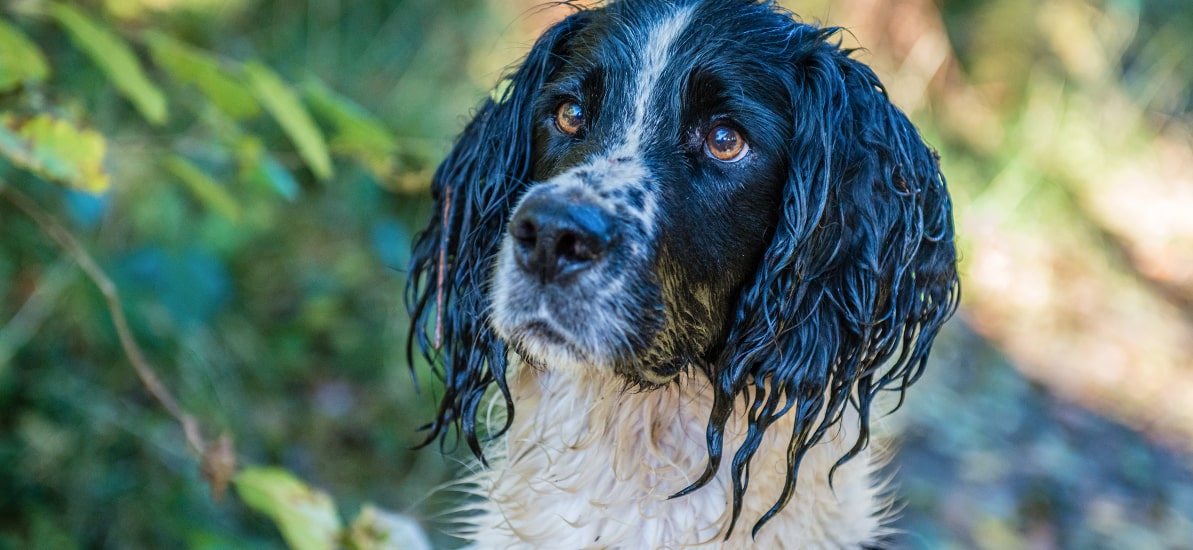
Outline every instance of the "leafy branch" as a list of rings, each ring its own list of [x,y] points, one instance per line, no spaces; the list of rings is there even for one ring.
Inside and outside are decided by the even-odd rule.
[[[201,469],[216,501],[221,500],[230,482],[234,481],[241,498],[252,508],[274,520],[290,547],[296,550],[326,550],[343,547],[359,550],[429,550],[430,546],[418,524],[403,516],[387,512],[367,503],[351,525],[343,526],[333,501],[327,494],[309,487],[284,469],[253,467],[237,472],[237,461],[232,438],[225,432],[213,442],[205,440],[200,422],[184,409],[159,377],[135,338],[124,313],[118,288],[75,236],[31,198],[0,179],[0,195],[29,218],[67,254],[71,257],[102,294],[123,350],[145,388],[181,427],[190,450],[200,458]]]
[[[407,518],[366,505],[352,524],[344,526],[330,496],[310,488],[284,470],[254,467],[240,469],[232,436],[228,432],[209,440],[201,420],[184,408],[144,352],[124,312],[120,290],[79,237],[20,187],[35,178],[94,195],[112,190],[114,178],[136,186],[146,178],[162,177],[179,182],[204,209],[235,225],[247,217],[236,188],[214,173],[235,171],[238,180],[265,183],[277,193],[268,204],[275,205],[278,196],[295,201],[299,190],[296,177],[267,146],[278,145],[255,133],[246,123],[264,113],[276,124],[315,179],[325,181],[335,176],[333,157],[354,161],[384,184],[397,173],[397,142],[393,135],[369,113],[312,77],[294,86],[260,60],[230,60],[151,29],[122,36],[124,31],[68,2],[25,2],[9,9],[21,16],[52,22],[98,68],[108,86],[129,102],[140,116],[124,122],[153,126],[153,135],[173,138],[153,142],[148,151],[128,149],[82,121],[92,114],[72,108],[71,93],[92,94],[94,89],[68,90],[52,84],[53,61],[14,22],[0,17],[0,175],[0,202],[6,202],[26,217],[76,265],[99,291],[122,350],[146,391],[182,430],[188,452],[197,458],[214,499],[219,501],[231,483],[248,506],[272,518],[291,547],[315,550],[335,548],[429,548],[419,527]],[[185,156],[188,140],[175,129],[197,127],[218,138],[216,166]],[[112,176],[109,166],[132,165],[144,169],[136,179]],[[164,74],[175,86],[162,88],[153,78]],[[195,114],[195,121],[184,120],[187,110]],[[176,93],[182,89],[198,90],[198,94]],[[330,129],[328,140],[320,121]]]

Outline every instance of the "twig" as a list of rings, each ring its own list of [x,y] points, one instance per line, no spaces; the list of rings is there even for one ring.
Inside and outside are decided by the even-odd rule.
[[[203,437],[199,423],[194,417],[182,409],[175,398],[161,381],[134,338],[123,310],[117,287],[73,234],[59,223],[28,196],[0,180],[0,194],[30,218],[70,256],[102,293],[123,350],[143,385],[159,403],[181,426],[189,446],[201,460],[203,470],[211,483],[213,492],[217,498],[222,495],[227,476],[235,468],[230,439],[226,435],[220,438],[215,446],[209,446]]]
[[[442,218],[442,225],[437,274],[436,321],[434,340],[434,346],[436,350],[441,349],[443,332],[443,318],[448,249],[450,238],[450,221],[452,202],[452,188],[449,184],[445,190]]]
[[[69,258],[63,257],[47,270],[36,284],[34,291],[6,324],[0,327],[0,375],[4,372],[10,361],[20,348],[33,337],[40,326],[51,314],[53,310],[52,304],[57,297],[75,277],[75,265]]]

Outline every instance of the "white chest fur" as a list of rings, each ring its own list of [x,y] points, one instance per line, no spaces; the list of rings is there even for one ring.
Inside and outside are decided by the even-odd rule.
[[[744,498],[742,516],[729,541],[724,540],[731,503],[728,465],[745,429],[741,418],[731,420],[726,435],[725,461],[712,483],[682,498],[667,498],[690,484],[704,470],[706,459],[705,431],[713,396],[706,380],[696,376],[659,390],[644,392],[627,391],[621,381],[608,375],[543,372],[528,368],[514,368],[509,381],[516,405],[515,421],[504,439],[489,449],[492,469],[480,471],[471,480],[482,499],[478,513],[468,518],[465,534],[479,548],[791,548],[854,548],[882,534],[883,515],[888,507],[873,476],[874,466],[868,450],[839,469],[830,490],[827,473],[854,440],[849,417],[826,435],[826,440],[809,451],[800,469],[796,491],[790,503],[752,539],[749,532],[754,522],[774,503],[783,485],[786,467],[785,452],[792,425],[780,421],[771,426],[751,465],[750,487]]]

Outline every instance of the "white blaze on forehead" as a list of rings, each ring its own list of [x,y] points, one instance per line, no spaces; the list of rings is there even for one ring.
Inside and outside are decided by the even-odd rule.
[[[588,199],[608,212],[618,212],[617,202],[628,200],[623,196],[611,199],[607,194],[620,188],[638,187],[641,192],[642,205],[623,210],[642,222],[643,237],[648,238],[654,235],[656,198],[649,188],[648,183],[652,176],[643,162],[640,149],[651,127],[659,125],[661,120],[648,116],[648,108],[656,94],[663,74],[672,57],[674,45],[690,21],[693,8],[689,6],[676,11],[648,31],[634,64],[637,70],[634,76],[632,95],[632,110],[625,121],[623,140],[618,144],[588,160],[585,164],[574,167],[552,179],[549,183],[557,189],[569,188],[592,191]]]
[[[638,71],[635,81],[633,118],[626,131],[625,151],[631,155],[636,153],[642,141],[648,123],[646,114],[663,72],[670,59],[673,45],[679,36],[689,23],[693,8],[689,6],[674,13],[650,31],[645,47],[641,51],[638,66]]]

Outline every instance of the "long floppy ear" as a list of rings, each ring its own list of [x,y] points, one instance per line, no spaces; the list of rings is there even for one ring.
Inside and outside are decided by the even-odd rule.
[[[744,396],[749,403],[747,439],[732,459],[734,506],[731,532],[749,481],[749,464],[767,430],[781,415],[796,415],[787,451],[788,473],[781,497],[754,527],[754,533],[790,500],[802,457],[851,406],[860,420],[859,438],[836,466],[858,454],[868,443],[871,404],[882,389],[903,392],[921,375],[932,343],[940,327],[955,310],[959,295],[951,204],[935,153],[925,144],[906,116],[891,104],[875,73],[829,41],[838,30],[800,26],[798,30],[816,36],[792,39],[806,45],[794,60],[791,87],[794,136],[789,152],[790,166],[778,225],[751,284],[743,290],[726,347],[713,374],[715,401],[708,428],[709,462],[705,477],[710,478],[720,464],[724,429],[736,402]]]
[[[531,169],[534,115],[533,101],[542,86],[562,63],[568,40],[587,19],[587,14],[579,12],[556,24],[540,37],[524,61],[495,95],[478,110],[432,178],[433,214],[428,226],[415,240],[405,299],[412,319],[407,352],[412,364],[416,344],[446,386],[425,444],[446,433],[453,424],[459,426],[471,451],[484,461],[477,433],[476,414],[485,392],[495,381],[503,395],[510,420],[514,412],[506,381],[506,349],[488,325],[490,303],[488,298],[489,276],[502,239],[509,211],[528,183]]]

